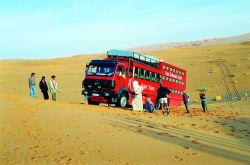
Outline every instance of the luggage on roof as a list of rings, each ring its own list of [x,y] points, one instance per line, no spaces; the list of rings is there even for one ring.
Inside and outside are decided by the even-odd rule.
[[[159,61],[159,59],[153,56],[145,55],[144,55],[131,51],[121,50],[114,49],[107,51],[108,58],[109,57],[120,57],[131,58],[148,64],[154,65],[158,65]]]

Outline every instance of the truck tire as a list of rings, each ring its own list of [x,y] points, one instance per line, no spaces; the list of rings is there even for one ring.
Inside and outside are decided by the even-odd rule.
[[[127,97],[126,93],[122,93],[118,98],[116,105],[117,106],[122,108],[126,108],[128,105],[128,95]]]

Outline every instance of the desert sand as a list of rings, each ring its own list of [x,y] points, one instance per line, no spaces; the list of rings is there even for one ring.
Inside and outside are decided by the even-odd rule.
[[[79,55],[71,57],[46,60],[0,60],[0,68],[0,101],[0,120],[1,124],[0,131],[0,158],[1,164],[55,164],[59,163],[82,164],[250,164],[250,101],[249,97],[250,93],[249,83],[250,79],[250,41],[232,44],[207,46],[193,46],[156,51],[147,53],[154,54],[161,59],[187,69],[188,73],[188,91],[191,97],[191,113],[186,115],[184,107],[173,107],[170,114],[166,116],[159,111],[155,113],[139,113],[114,107],[88,105],[81,95],[81,82],[84,77],[84,66],[91,59],[104,57],[104,54],[88,55]],[[44,75],[49,78],[54,73],[57,77],[60,92],[56,102],[43,100],[40,90],[38,99],[33,99],[28,96],[28,89],[27,80],[31,72],[36,72],[37,81]],[[198,101],[198,89],[208,88],[209,113],[203,113]],[[210,101],[217,95],[222,95],[222,101],[218,102]],[[237,92],[240,96],[241,100],[237,100]],[[232,97],[228,100],[229,92]]]

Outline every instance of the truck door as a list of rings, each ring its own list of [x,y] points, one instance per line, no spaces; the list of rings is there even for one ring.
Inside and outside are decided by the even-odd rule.
[[[127,87],[126,86],[126,76],[127,78],[125,67],[123,65],[119,65],[118,64],[116,73],[117,75],[117,79],[116,83],[117,83],[118,90],[123,86]]]

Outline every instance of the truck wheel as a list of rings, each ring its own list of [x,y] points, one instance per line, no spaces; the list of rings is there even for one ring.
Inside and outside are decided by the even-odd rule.
[[[128,104],[128,98],[126,94],[124,93],[122,93],[118,99],[116,105],[117,106],[124,108],[126,108]]]
[[[89,99],[87,100],[89,105],[92,105],[94,103]]]

